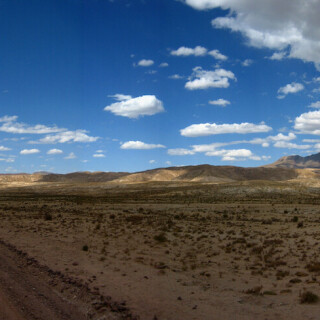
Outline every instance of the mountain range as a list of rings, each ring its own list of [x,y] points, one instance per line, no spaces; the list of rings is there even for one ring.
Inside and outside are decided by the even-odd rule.
[[[299,177],[319,179],[320,173],[320,157],[320,153],[304,157],[296,155],[283,157],[271,164],[259,167],[254,167],[248,168],[232,166],[215,166],[206,164],[201,165],[177,167],[159,168],[135,173],[121,172],[76,172],[65,174],[57,174],[46,172],[38,172],[31,174],[0,174],[0,183],[32,183],[36,182],[57,183],[83,183],[110,182],[122,184],[163,181],[164,182],[191,182],[214,183],[220,183],[238,181],[250,181],[254,180],[277,181],[285,181],[299,178]]]

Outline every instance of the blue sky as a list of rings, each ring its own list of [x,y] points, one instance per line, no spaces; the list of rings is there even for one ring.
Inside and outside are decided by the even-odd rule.
[[[138,171],[159,167],[203,164],[249,166],[259,166],[272,162],[285,155],[298,154],[303,156],[320,152],[320,0],[307,2],[302,5],[300,0],[265,1],[245,0],[60,0],[48,1],[0,0],[0,109],[0,173],[47,171],[64,173],[74,171]]]

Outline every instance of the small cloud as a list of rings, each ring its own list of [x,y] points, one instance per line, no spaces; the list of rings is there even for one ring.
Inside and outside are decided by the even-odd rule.
[[[145,150],[159,148],[165,148],[165,146],[160,144],[148,144],[141,141],[130,141],[123,143],[120,148],[123,149],[128,149]]]
[[[205,56],[207,53],[207,49],[201,46],[197,46],[194,48],[190,48],[182,46],[176,50],[172,50],[170,53],[171,55],[178,56]]]
[[[287,93],[288,94],[296,93],[303,90],[304,88],[303,84],[299,83],[292,82],[291,84],[287,84],[286,86],[279,88],[278,93],[278,99],[282,99],[286,97]]]
[[[141,116],[149,115],[153,115],[164,111],[163,103],[153,95],[144,95],[134,98],[130,97],[132,96],[127,96],[127,98],[120,101],[112,104],[104,108],[105,111],[110,111],[116,115],[131,118],[137,118]],[[122,98],[126,95],[122,95],[121,94]],[[117,96],[119,95],[114,95]]]
[[[8,151],[12,149],[2,146],[0,146],[0,151]]]
[[[149,163],[152,164],[156,163],[156,161],[154,160],[149,160]]]
[[[168,77],[171,79],[175,79],[173,80],[181,79],[184,77],[178,74],[175,74]]]
[[[223,99],[219,98],[221,99],[213,100],[209,101],[209,104],[214,105],[216,105],[224,107],[230,104],[231,103],[227,100]]]
[[[188,82],[185,84],[185,88],[189,90],[193,90],[213,88],[228,88],[230,84],[229,85],[229,80],[233,80],[236,81],[236,78],[233,72],[222,69],[218,69],[211,71],[204,70],[200,67],[193,68],[193,73],[190,77]]]
[[[97,153],[92,155],[94,156],[92,157],[97,158],[105,158],[105,155],[101,153]]]
[[[282,51],[278,52],[274,52],[272,56],[268,57],[268,59],[273,60],[281,60],[285,58],[286,56],[286,52]]]
[[[175,156],[179,156],[192,155],[196,153],[192,150],[190,150],[182,148],[178,148],[174,149],[168,149],[167,153],[170,155]]]
[[[40,152],[40,150],[36,149],[24,149],[20,151],[20,154],[23,155],[35,154]]]
[[[193,137],[206,136],[211,135],[222,134],[233,133],[242,134],[262,132],[267,132],[272,130],[272,128],[266,125],[263,122],[259,124],[247,123],[220,124],[212,123],[207,123],[193,124],[185,128],[180,130],[181,136]]]
[[[166,161],[165,164],[168,165],[172,165],[171,161]]]
[[[219,50],[211,50],[208,54],[215,58],[215,59],[224,61],[228,59],[228,57],[220,53]]]
[[[170,65],[166,62],[164,62],[160,64],[159,67],[162,68],[168,67]]]
[[[70,153],[68,153],[70,154],[63,159],[75,159],[76,157],[76,155],[72,152]]]
[[[313,108],[320,108],[320,101],[315,102],[311,103],[308,107]]]
[[[63,151],[59,149],[50,149],[47,153],[48,155],[52,155],[61,154],[63,153]]]
[[[149,59],[143,59],[138,62],[138,66],[144,67],[148,67],[154,64],[154,61]]]
[[[251,59],[247,59],[242,62],[242,66],[247,67],[253,64],[253,60]]]

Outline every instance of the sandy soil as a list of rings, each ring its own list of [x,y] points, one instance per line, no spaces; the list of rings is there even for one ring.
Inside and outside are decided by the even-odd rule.
[[[13,246],[17,252],[27,252],[30,261],[36,261],[36,268],[46,267],[46,273],[60,275],[48,286],[64,301],[70,303],[87,317],[103,319],[114,316],[130,319],[240,319],[319,319],[320,302],[311,303],[309,292],[320,296],[320,222],[319,195],[317,190],[306,190],[284,185],[241,185],[212,186],[157,186],[144,185],[115,188],[102,188],[95,194],[85,194],[77,195],[74,188],[62,191],[25,189],[2,192],[0,199],[0,237],[2,241]],[[20,302],[9,298],[13,307],[5,312],[20,312]],[[86,288],[86,295],[80,299],[71,297],[82,295],[72,293],[77,288]],[[1,293],[4,289],[0,282],[0,302],[9,297]],[[97,304],[99,299],[105,301],[105,305]],[[41,278],[38,283],[49,283]],[[56,315],[51,319],[64,319]],[[0,252],[1,260],[5,253]]]

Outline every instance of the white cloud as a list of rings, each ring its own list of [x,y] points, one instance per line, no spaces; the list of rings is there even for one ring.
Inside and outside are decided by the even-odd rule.
[[[75,159],[76,157],[76,155],[72,152],[70,153],[68,153],[70,154],[63,159],[65,159],[69,160],[70,159]]]
[[[149,59],[143,59],[138,62],[138,66],[144,67],[148,67],[154,64],[154,61]]]
[[[170,65],[166,62],[164,62],[160,64],[159,67],[164,68],[164,67],[168,67]]]
[[[191,48],[182,46],[176,50],[172,50],[169,54],[176,56],[204,56],[209,55],[218,60],[222,60],[223,61],[228,59],[228,57],[222,54],[219,50],[215,49],[210,51],[209,52],[207,48],[200,46],[196,46],[195,48]]]
[[[251,59],[247,59],[242,62],[242,66],[248,67],[249,66],[253,63],[253,60]]]
[[[195,48],[191,48],[182,46],[176,50],[172,50],[171,53],[171,55],[178,56],[192,56],[190,55],[197,56],[204,56],[206,55],[208,50],[205,48],[201,46],[196,46]]]
[[[28,143],[34,144],[39,143],[53,143],[76,142],[93,142],[99,139],[99,137],[94,137],[88,136],[86,130],[80,130],[70,131],[64,128],[58,128],[57,126],[47,127],[49,126],[39,124],[32,126],[22,123],[17,122],[17,116],[5,116],[0,118],[0,122],[3,123],[0,127],[0,131],[16,134],[46,134],[46,136],[36,141],[29,141]],[[116,95],[115,98],[120,100],[122,95]],[[26,138],[21,138],[22,141]]]
[[[286,57],[286,53],[285,51],[281,51],[279,52],[275,52],[272,54],[273,55],[268,58],[271,60],[281,60],[285,58]]]
[[[211,71],[204,70],[200,67],[193,68],[193,73],[189,79],[189,81],[185,84],[185,88],[189,90],[205,89],[212,88],[229,88],[229,80],[237,80],[233,72],[222,69],[218,69]]]
[[[228,57],[220,53],[219,50],[215,49],[216,50],[212,50],[209,52],[207,53],[216,59],[218,60],[222,60],[223,61],[228,59]]]
[[[178,74],[175,74],[168,77],[171,79],[176,79],[174,80],[181,79],[184,77]]]
[[[171,161],[166,161],[165,164],[168,165],[172,165]]]
[[[40,150],[36,149],[24,149],[20,151],[20,154],[23,155],[35,154],[40,152]]]
[[[15,159],[13,158],[0,158],[0,161],[7,162],[7,163],[11,163],[15,162]]]
[[[194,151],[182,148],[178,148],[174,149],[168,149],[167,153],[170,155],[175,156],[194,155],[192,154],[196,153]]]
[[[144,95],[134,98],[131,97],[118,102],[117,102],[105,107],[104,110],[112,112],[116,115],[131,118],[138,118],[139,116],[152,115],[165,111],[164,110],[162,101],[158,100],[155,95]]]
[[[212,135],[218,134],[233,133],[244,134],[248,133],[267,132],[273,129],[263,123],[258,124],[258,125],[250,123],[244,123],[236,124],[238,123],[230,124],[221,124],[221,125],[214,123],[202,123],[200,124],[194,124],[180,130],[181,136],[194,137]]]
[[[127,100],[132,99],[132,96],[130,95],[118,94],[114,94],[116,95],[109,95],[108,97],[114,98],[117,101],[123,101]]]
[[[298,130],[300,134],[301,133],[317,135],[320,135],[320,111],[309,111],[311,112],[304,113],[302,114],[294,120],[294,129]]]
[[[314,108],[320,108],[320,101],[317,101],[312,103],[307,107]]]
[[[319,17],[320,7],[320,2],[316,0],[312,1],[290,0],[272,0],[264,1],[234,0],[182,0],[187,4],[198,10],[214,9],[219,7],[226,10],[230,9],[230,13],[224,17],[218,17],[211,22],[214,28],[226,28],[232,31],[242,33],[248,41],[249,45],[259,48],[268,48],[276,51],[287,49],[289,58],[296,58],[315,63],[316,64],[320,63],[320,34],[318,31],[320,28],[320,21]]]
[[[39,124],[32,126],[30,126],[24,123],[20,123],[16,121],[18,117],[16,116],[5,116],[0,118],[0,122],[3,123],[0,127],[0,131],[8,133],[19,134],[44,134],[60,132],[66,130],[66,129],[55,127],[57,126],[50,127],[43,125]]]
[[[299,83],[298,83],[292,82],[294,83],[288,84],[286,86],[279,88],[278,93],[279,94],[278,98],[280,99],[284,98],[287,94],[296,93],[304,89],[304,88],[303,84]]]
[[[2,146],[0,146],[0,151],[8,151],[12,149]]]
[[[231,103],[227,100],[223,99],[219,98],[221,99],[213,100],[209,101],[209,104],[214,105],[222,106],[224,107],[230,104]]]
[[[4,115],[6,116],[0,117],[0,122],[13,122],[17,120],[18,118],[18,116],[10,116]]]
[[[120,148],[123,149],[130,149],[145,150],[159,148],[165,148],[165,146],[160,144],[148,144],[141,141],[127,141],[129,142],[122,143]]]
[[[50,149],[47,153],[48,155],[52,155],[61,154],[63,153],[63,151],[59,149]]]
[[[105,158],[105,155],[102,153],[97,153],[92,155],[94,156],[92,157],[97,158]]]
[[[277,141],[274,145],[274,147],[280,148],[295,149],[308,149],[312,147],[311,145],[298,145],[294,143],[283,141]]]
[[[222,161],[243,161],[248,159],[255,160],[260,160],[262,159],[258,156],[254,155],[251,150],[245,149],[233,149],[229,150],[221,149],[223,150],[218,150],[206,152],[205,155],[208,156],[218,156],[222,157]]]
[[[94,137],[87,135],[87,131],[85,130],[77,130],[75,131],[66,131],[53,135],[48,135],[43,138],[42,138],[37,141],[32,141],[31,143],[51,144],[60,143],[64,143],[79,142],[83,143],[92,142],[98,141],[99,137]]]
[[[149,163],[152,164],[156,163],[156,161],[154,160],[149,160]]]

